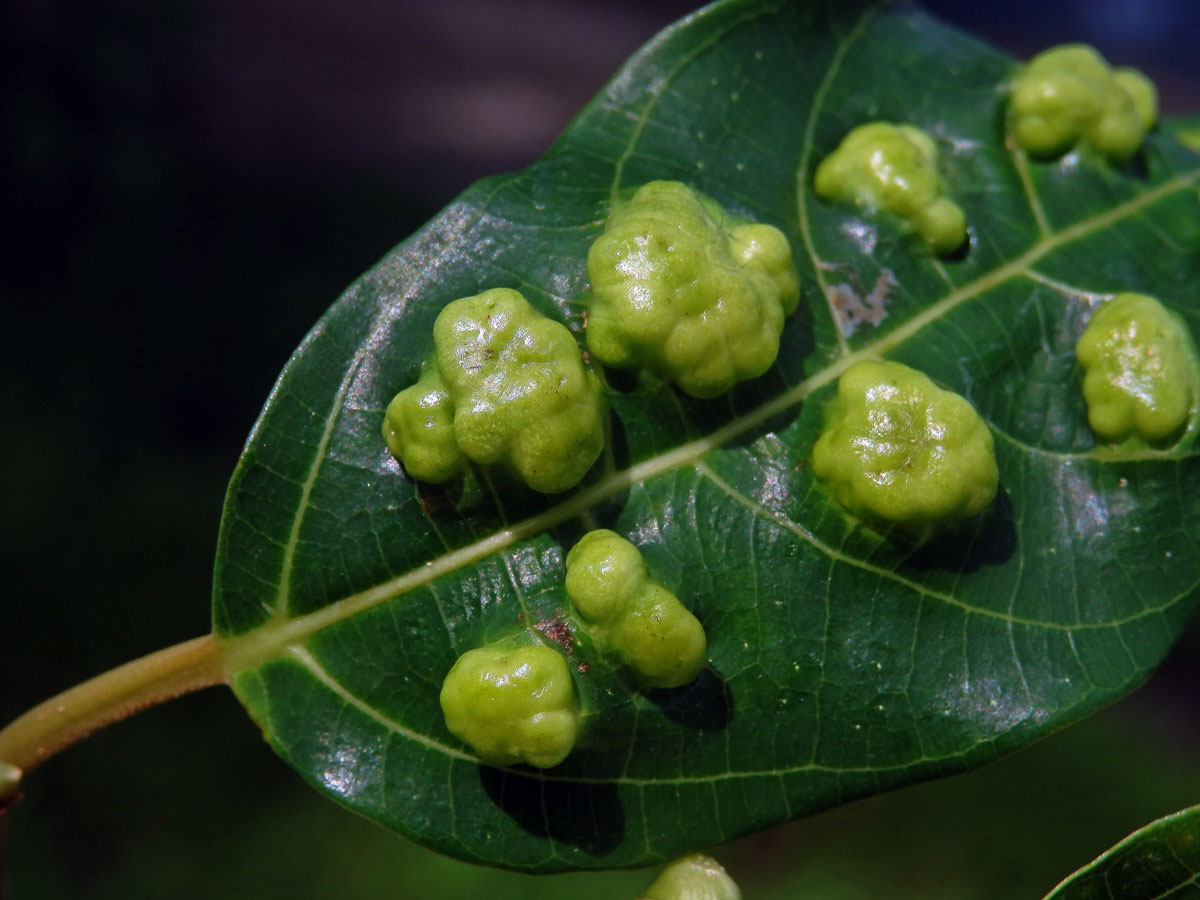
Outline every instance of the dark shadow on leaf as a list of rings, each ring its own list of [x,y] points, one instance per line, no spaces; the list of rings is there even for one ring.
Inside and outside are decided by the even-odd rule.
[[[975,234],[968,228],[967,233],[961,243],[951,252],[940,258],[945,262],[951,263],[964,261],[970,253],[972,248],[977,241]]]
[[[625,838],[624,814],[614,785],[602,782],[559,781],[552,778],[526,775],[514,770],[480,766],[481,784],[489,797],[521,828],[533,835],[576,847],[593,856],[601,857],[616,849]]]
[[[463,484],[469,487],[471,478],[475,481],[474,503],[469,511],[482,515],[493,515],[500,521],[506,523],[520,521],[537,515],[561,501],[561,495],[541,493],[529,488],[517,475],[500,465],[485,465],[471,463],[468,477]]]
[[[1148,182],[1150,177],[1149,166],[1148,160],[1145,149],[1145,145],[1143,145],[1134,156],[1120,166],[1121,171],[1128,176],[1135,178],[1143,182]]]
[[[678,688],[653,690],[646,693],[646,698],[652,701],[668,719],[678,724],[700,731],[721,731],[728,727],[733,717],[733,702],[732,695],[725,680],[711,668],[705,668],[694,682]]]
[[[816,351],[811,309],[802,303],[785,323],[776,362],[762,376],[734,385],[732,389],[712,398],[693,397],[649,371],[604,369],[612,411],[611,436],[615,462],[621,468],[717,431],[734,419],[752,413],[805,379],[804,363]],[[766,432],[785,430],[796,418],[796,408],[783,410],[763,424],[731,438],[727,446],[749,446]]]
[[[444,484],[433,484],[412,479],[418,500],[426,516],[433,518],[453,516],[470,507],[478,495],[478,484],[469,472],[466,476],[452,479]]]
[[[1000,565],[1012,558],[1017,546],[1017,534],[1013,520],[1013,508],[1006,492],[1001,488],[990,509],[972,522],[954,532],[933,538],[909,556],[904,565],[923,570],[941,569],[964,573],[972,573],[985,566]]]
[[[619,470],[623,470],[631,465],[628,436],[627,436],[625,424],[620,415],[610,412],[607,421],[608,439],[612,454],[615,467]]]
[[[639,385],[638,373],[636,369],[624,369],[605,367],[603,371],[606,384],[611,390],[621,393],[630,393],[636,390]],[[593,365],[597,364],[593,360]]]

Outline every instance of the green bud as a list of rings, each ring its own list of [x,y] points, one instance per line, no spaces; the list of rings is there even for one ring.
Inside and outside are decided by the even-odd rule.
[[[558,765],[573,748],[578,732],[578,710],[566,662],[558,652],[544,645],[516,646],[502,643],[468,651],[460,656],[444,680],[440,701],[448,731],[471,746],[482,761],[504,766],[524,762],[541,769]]]
[[[466,466],[466,458],[459,449],[454,432],[453,406],[437,372],[436,361],[431,358],[422,365],[420,378],[416,384],[398,393],[389,404],[383,427],[383,434],[388,447],[413,478],[430,483],[441,483],[461,474]]]
[[[886,122],[873,122],[856,127],[847,134],[836,150],[822,161],[815,172],[814,192],[825,201],[852,204],[871,214],[881,209],[903,219],[924,238],[930,249],[937,254],[948,254],[958,249],[966,238],[966,220],[962,209],[948,198],[938,171],[938,150],[933,140],[921,130],[909,124],[894,125]]]
[[[1132,438],[1143,445],[1158,444],[1176,437],[1195,413],[1200,392],[1200,370],[1195,346],[1183,319],[1150,296],[1124,292],[1098,308],[1076,344],[1076,355],[1084,370],[1083,389],[1090,426],[1103,439],[1117,444]]]
[[[507,467],[532,489],[546,493],[561,492],[577,485],[603,450],[607,402],[597,377],[583,366],[577,344],[566,327],[537,313],[517,290],[494,289],[447,304],[434,324],[435,366],[427,363],[417,384],[399,393],[389,406],[383,432],[389,447],[415,479],[442,482],[461,473],[467,461]]]
[[[784,318],[797,308],[800,285],[786,236],[772,226],[742,221],[729,215],[714,201],[678,182],[656,181],[640,187],[631,200],[613,210],[603,234],[591,245],[586,266],[592,289],[587,330],[588,349],[594,357],[612,368],[649,368],[694,397],[714,397],[730,389],[736,382],[761,376],[776,360]]]
[[[1035,157],[1056,157],[1081,144],[1089,145],[1114,161],[1123,161],[1135,153],[1157,118],[1157,92],[1153,82],[1133,68],[1111,69],[1103,57],[1090,46],[1075,44],[1051,48],[1036,56],[1020,70],[1012,85],[1009,110],[1010,129],[1018,144]]]
[[[893,526],[917,541],[984,511],[996,495],[998,476],[991,433],[972,406],[960,395],[936,387],[927,376],[897,362],[863,361],[847,369],[840,378],[836,397],[826,425],[812,451],[813,473],[848,511],[883,530]]]
[[[612,651],[646,686],[664,688],[681,686],[694,680],[706,665],[706,637],[700,622],[673,594],[651,579],[638,548],[610,530],[595,530],[585,535],[567,555],[566,590],[589,635],[603,649]]]
[[[741,900],[741,891],[721,865],[711,857],[701,854],[694,854],[675,861],[666,867],[645,893],[643,900]]]

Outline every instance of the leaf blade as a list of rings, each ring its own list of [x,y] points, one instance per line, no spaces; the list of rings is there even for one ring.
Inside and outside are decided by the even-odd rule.
[[[1191,807],[1157,820],[1136,831],[1094,860],[1071,875],[1046,896],[1046,900],[1177,900],[1200,895],[1200,807]]]
[[[1072,377],[1072,344],[1089,300],[1118,278],[1145,277],[1174,291],[1198,265],[1186,248],[1195,217],[1196,159],[1164,139],[1150,147],[1147,178],[1109,175],[1102,203],[1041,205],[1065,176],[1052,165],[1022,171],[995,129],[952,158],[951,170],[988,177],[963,199],[979,235],[966,259],[944,264],[913,256],[903,237],[810,197],[808,170],[872,102],[857,86],[909,59],[958,66],[958,87],[915,75],[913,114],[949,142],[996,119],[997,89],[1012,63],[906,9],[734,2],[708,9],[671,29],[635,58],[538,165],[478,184],[351,288],[304,342],[274,389],[231,485],[218,559],[214,615],[239,695],[279,750],[306,778],[348,806],[447,853],[530,870],[645,864],[861,795],[986,762],[1124,693],[1153,669],[1194,607],[1200,518],[1182,498],[1196,479],[1196,457],[1108,457],[1092,447]],[[788,325],[777,369],[716,402],[691,401],[646,378],[614,394],[615,458],[567,499],[412,486],[378,438],[383,405],[415,375],[441,304],[502,282],[579,332],[586,286],[582,262],[613,195],[650,177],[683,177],[736,208],[781,226],[810,257],[801,263],[806,305]],[[639,695],[582,641],[573,660],[589,664],[577,681],[595,727],[565,766],[543,774],[482,768],[444,729],[436,701],[440,679],[458,653],[499,633],[563,616],[562,559],[588,518],[634,537],[662,581],[690,603],[709,629],[712,670],[691,690]],[[934,554],[908,554],[848,525],[803,467],[837,375],[857,359],[885,354],[917,366],[973,400],[995,432],[1005,494],[992,521]],[[830,297],[832,273],[863,293],[890,272],[892,298],[884,321],[848,334]],[[1154,260],[1107,261],[1114,245],[1144,242],[1147,210],[1177,237],[1154,245],[1184,271],[1170,277]],[[817,98],[806,114],[786,112],[782,87],[763,88],[754,66],[791,60],[780,82]],[[1098,241],[1101,249],[1065,273],[1059,256]],[[1144,592],[1144,572],[1161,570],[1164,553],[1181,562]],[[1156,529],[1154,546],[1130,536]]]

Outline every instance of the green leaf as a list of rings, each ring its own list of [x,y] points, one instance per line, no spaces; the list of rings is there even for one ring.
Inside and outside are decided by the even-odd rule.
[[[1133,833],[1092,862],[1071,875],[1047,896],[1046,900],[1176,900],[1200,897],[1200,806],[1194,806],[1155,821]]]
[[[1016,63],[906,6],[745,1],[711,6],[662,34],[632,60],[535,166],[477,184],[351,287],[302,343],[270,396],[230,486],[217,560],[214,616],[239,696],[277,750],[310,782],[346,806],[436,849],[471,860],[531,870],[643,865],[874,792],[972,767],[1034,740],[1131,690],[1159,663],[1193,611],[1200,577],[1200,464],[1194,451],[1116,455],[1094,445],[1072,349],[1096,299],[1125,289],[1152,294],[1199,326],[1200,160],[1161,127],[1125,168],[1073,154],[1060,162],[1030,163],[1005,147],[1002,88]],[[649,179],[682,179],[737,213],[783,228],[795,248],[803,284],[801,309],[787,321],[779,361],[767,375],[711,402],[688,398],[649,376],[613,376],[611,450],[576,492],[551,497],[472,476],[462,486],[430,487],[407,479],[379,437],[384,408],[395,392],[416,380],[435,316],[448,301],[493,287],[513,287],[583,338],[586,254],[614,199]],[[436,697],[458,654],[517,629],[552,625],[565,614],[564,556],[586,527],[614,528],[640,546],[654,577],[694,611],[708,631],[710,666],[693,686],[641,693],[577,633],[569,657],[586,714],[584,738],[563,765],[544,772],[482,765],[446,730]],[[873,355],[902,361],[970,399],[995,433],[1001,493],[988,519],[913,553],[854,525],[814,481],[806,462],[840,371]],[[913,122],[940,142],[949,192],[966,211],[973,242],[964,256],[938,262],[890,220],[873,221],[812,196],[812,170],[853,125],[875,118]],[[886,316],[875,323],[846,319],[845,300],[881,289]]]

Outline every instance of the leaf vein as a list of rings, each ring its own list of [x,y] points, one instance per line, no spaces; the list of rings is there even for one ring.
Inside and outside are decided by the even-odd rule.
[[[1018,149],[1009,141],[1008,149],[1011,160],[1022,187],[1023,193],[1034,219],[1040,235],[1044,237],[1050,234],[1052,230],[1042,205],[1041,200],[1032,178],[1027,155],[1024,151]]]
[[[1200,167],[1181,174],[1102,213],[1083,220],[1040,241],[1018,257],[950,293],[923,311],[873,342],[841,358],[758,407],[735,418],[713,432],[599,480],[551,508],[436,559],[419,568],[336,601],[305,615],[290,618],[278,612],[271,621],[241,635],[223,639],[229,671],[260,663],[318,631],[433,580],[567,520],[643,480],[698,462],[705,454],[804,400],[859,360],[878,357],[910,339],[960,305],[1017,276],[1025,275],[1031,265],[1051,252],[1127,218],[1174,193],[1191,188],[1200,177]],[[336,400],[343,397],[361,362],[361,349],[347,370],[325,429],[331,435],[341,410]],[[293,524],[284,573],[290,572],[304,507]],[[323,454],[316,455],[311,476],[313,481]],[[1107,627],[1113,623],[1089,623],[1073,627]],[[494,196],[504,182],[496,181],[490,196]]]
[[[957,607],[970,614],[996,619],[1008,624],[1064,631],[1092,630],[1112,628],[1119,632],[1121,626],[1161,612],[1179,600],[1182,595],[1173,598],[1164,607],[1147,607],[1138,612],[1122,618],[1104,622],[1079,621],[1068,623],[1031,619],[972,605],[953,595],[931,589],[892,570],[850,556],[826,544],[782,513],[771,510],[731,485],[701,460],[694,464],[698,472],[738,503],[754,513],[775,522],[798,537],[829,558],[832,563],[842,563],[865,571],[909,589],[920,595]]]
[[[800,233],[813,268],[815,279],[834,326],[840,356],[845,356],[849,351],[848,343],[841,327],[824,274],[826,265],[816,251],[808,211],[809,190],[808,173],[811,166],[816,123],[824,107],[825,99],[840,70],[845,57],[853,43],[860,37],[873,17],[876,9],[870,8],[862,14],[852,30],[839,42],[825,74],[814,95],[802,141],[802,151],[797,167],[797,213]]]
[[[737,28],[760,17],[777,13],[781,3],[769,8],[750,12],[726,24],[724,28],[714,31],[707,40],[698,42],[689,52],[683,55],[679,61],[648,94],[647,101],[634,120],[633,130],[614,166],[610,192],[610,202],[614,207],[617,203],[625,165],[632,156],[636,146],[653,112],[671,84],[697,57],[720,41],[727,34]]]

